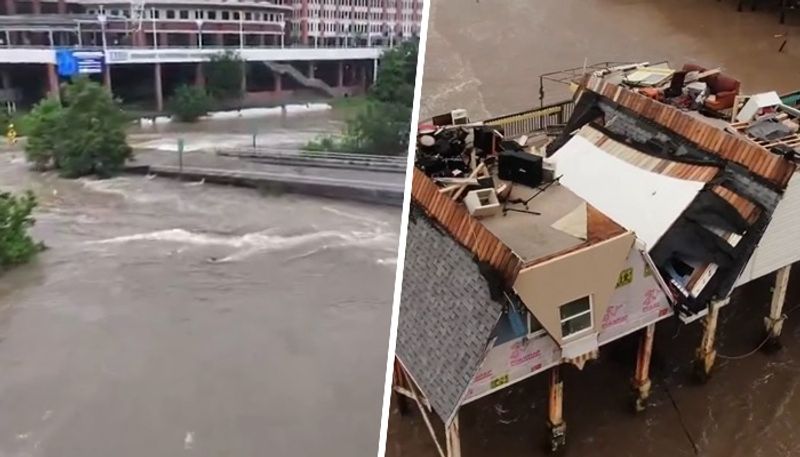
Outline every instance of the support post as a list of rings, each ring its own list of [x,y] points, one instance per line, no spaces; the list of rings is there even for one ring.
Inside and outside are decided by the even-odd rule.
[[[461,457],[460,431],[458,414],[456,414],[451,423],[446,429],[446,445],[447,457]]]
[[[549,395],[548,426],[550,430],[549,447],[552,452],[556,452],[564,447],[566,443],[566,424],[563,418],[563,380],[561,379],[559,366],[554,366],[550,372]]]
[[[649,377],[649,373],[654,337],[655,323],[647,326],[642,334],[637,354],[636,368],[633,382],[633,386],[636,392],[635,403],[635,412],[642,412],[646,407],[646,402],[650,395],[651,387],[651,381]]]
[[[67,9],[66,0],[58,0],[57,5],[57,10],[58,14],[67,14]]]
[[[42,9],[41,0],[33,0],[32,3],[32,11],[34,15],[39,15],[42,13]]]
[[[722,300],[713,300],[708,303],[708,313],[702,321],[704,328],[701,344],[697,352],[697,358],[695,362],[695,373],[699,381],[705,382],[710,378],[712,369],[716,358],[715,339],[719,313],[719,308],[727,303],[729,298]]]
[[[338,63],[337,85],[337,87],[343,87],[344,83],[344,62],[340,60]]]
[[[204,73],[203,64],[204,63],[200,62],[196,64],[195,79],[195,84],[197,87],[204,88],[205,86],[205,78]]]
[[[110,92],[112,92],[111,68],[109,64],[107,64],[108,63],[104,64],[103,75],[103,83],[106,89]]]
[[[274,87],[274,91],[279,94],[282,90],[282,74],[277,72],[274,72],[274,83],[275,81]]]
[[[58,74],[57,76],[55,64],[47,64],[48,84],[48,95],[56,100],[60,100],[60,92]]]
[[[155,91],[156,97],[156,108],[159,112],[163,111],[164,107],[163,94],[162,83],[162,79],[161,64],[158,62],[156,62],[154,68]]]
[[[780,337],[783,323],[786,317],[783,313],[783,309],[791,270],[791,264],[778,270],[776,274],[775,283],[772,295],[770,310],[769,316],[764,319],[767,333],[767,343],[764,348],[774,351],[781,348]]]
[[[11,75],[9,71],[10,70],[4,69],[0,72],[0,77],[2,80],[2,87],[5,89],[10,89],[12,88],[12,84]]]
[[[315,78],[315,64],[313,61],[309,61],[308,64],[308,78],[313,79]]]
[[[247,92],[247,61],[242,61],[241,76],[241,93],[243,98],[246,96]]]

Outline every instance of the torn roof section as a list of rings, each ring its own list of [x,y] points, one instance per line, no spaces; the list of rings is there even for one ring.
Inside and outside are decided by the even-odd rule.
[[[482,274],[472,254],[417,208],[413,206],[408,225],[405,265],[402,288],[396,354],[439,416],[446,422],[452,417],[483,359],[490,336],[502,313],[503,305],[492,299],[488,281]]]
[[[675,108],[593,76],[588,76],[578,98],[573,116],[563,135],[548,147],[565,185],[646,242],[650,254],[671,290],[683,314],[693,314],[703,309],[709,299],[727,296],[759,241],[795,168],[792,162],[744,139],[727,133]],[[599,178],[596,170],[604,170]],[[671,197],[659,200],[659,195]]]

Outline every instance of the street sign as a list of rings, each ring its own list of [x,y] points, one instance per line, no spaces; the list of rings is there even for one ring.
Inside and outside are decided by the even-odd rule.
[[[104,53],[101,51],[88,51],[65,49],[56,51],[57,72],[60,76],[69,77],[81,74],[99,74],[103,72],[104,63]]]

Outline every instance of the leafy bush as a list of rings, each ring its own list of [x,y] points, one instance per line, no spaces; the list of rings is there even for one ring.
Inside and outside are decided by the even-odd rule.
[[[132,151],[126,141],[126,127],[128,119],[116,100],[101,85],[84,78],[78,78],[66,86],[63,92],[63,105],[53,100],[40,102],[31,114],[26,152],[28,159],[36,167],[54,167],[64,177],[75,178],[91,174],[95,174],[102,178],[109,177],[117,173],[132,155]]]
[[[50,167],[56,147],[63,110],[61,103],[57,100],[48,98],[39,102],[25,118],[26,127],[29,138],[25,148],[27,160],[37,169],[42,170]]]
[[[194,122],[202,116],[206,115],[212,106],[212,101],[204,89],[194,86],[183,85],[177,88],[169,103],[169,108],[172,114],[179,120],[183,122]]]
[[[212,97],[222,100],[236,98],[240,98],[242,94],[242,79],[244,68],[244,62],[235,51],[226,51],[211,56],[209,61],[205,63],[203,68],[206,79],[206,85],[209,93]]]
[[[43,245],[34,241],[28,233],[28,229],[34,225],[35,221],[31,215],[37,204],[34,196],[30,191],[18,196],[7,192],[0,192],[0,271],[9,267],[26,262],[38,252],[43,249]]]

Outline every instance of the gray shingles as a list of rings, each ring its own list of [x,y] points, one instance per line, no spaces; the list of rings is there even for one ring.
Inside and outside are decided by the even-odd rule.
[[[490,299],[489,286],[469,252],[418,211],[412,209],[413,218],[409,221],[396,353],[443,421],[448,421],[482,361],[487,341],[502,311],[502,305]]]

